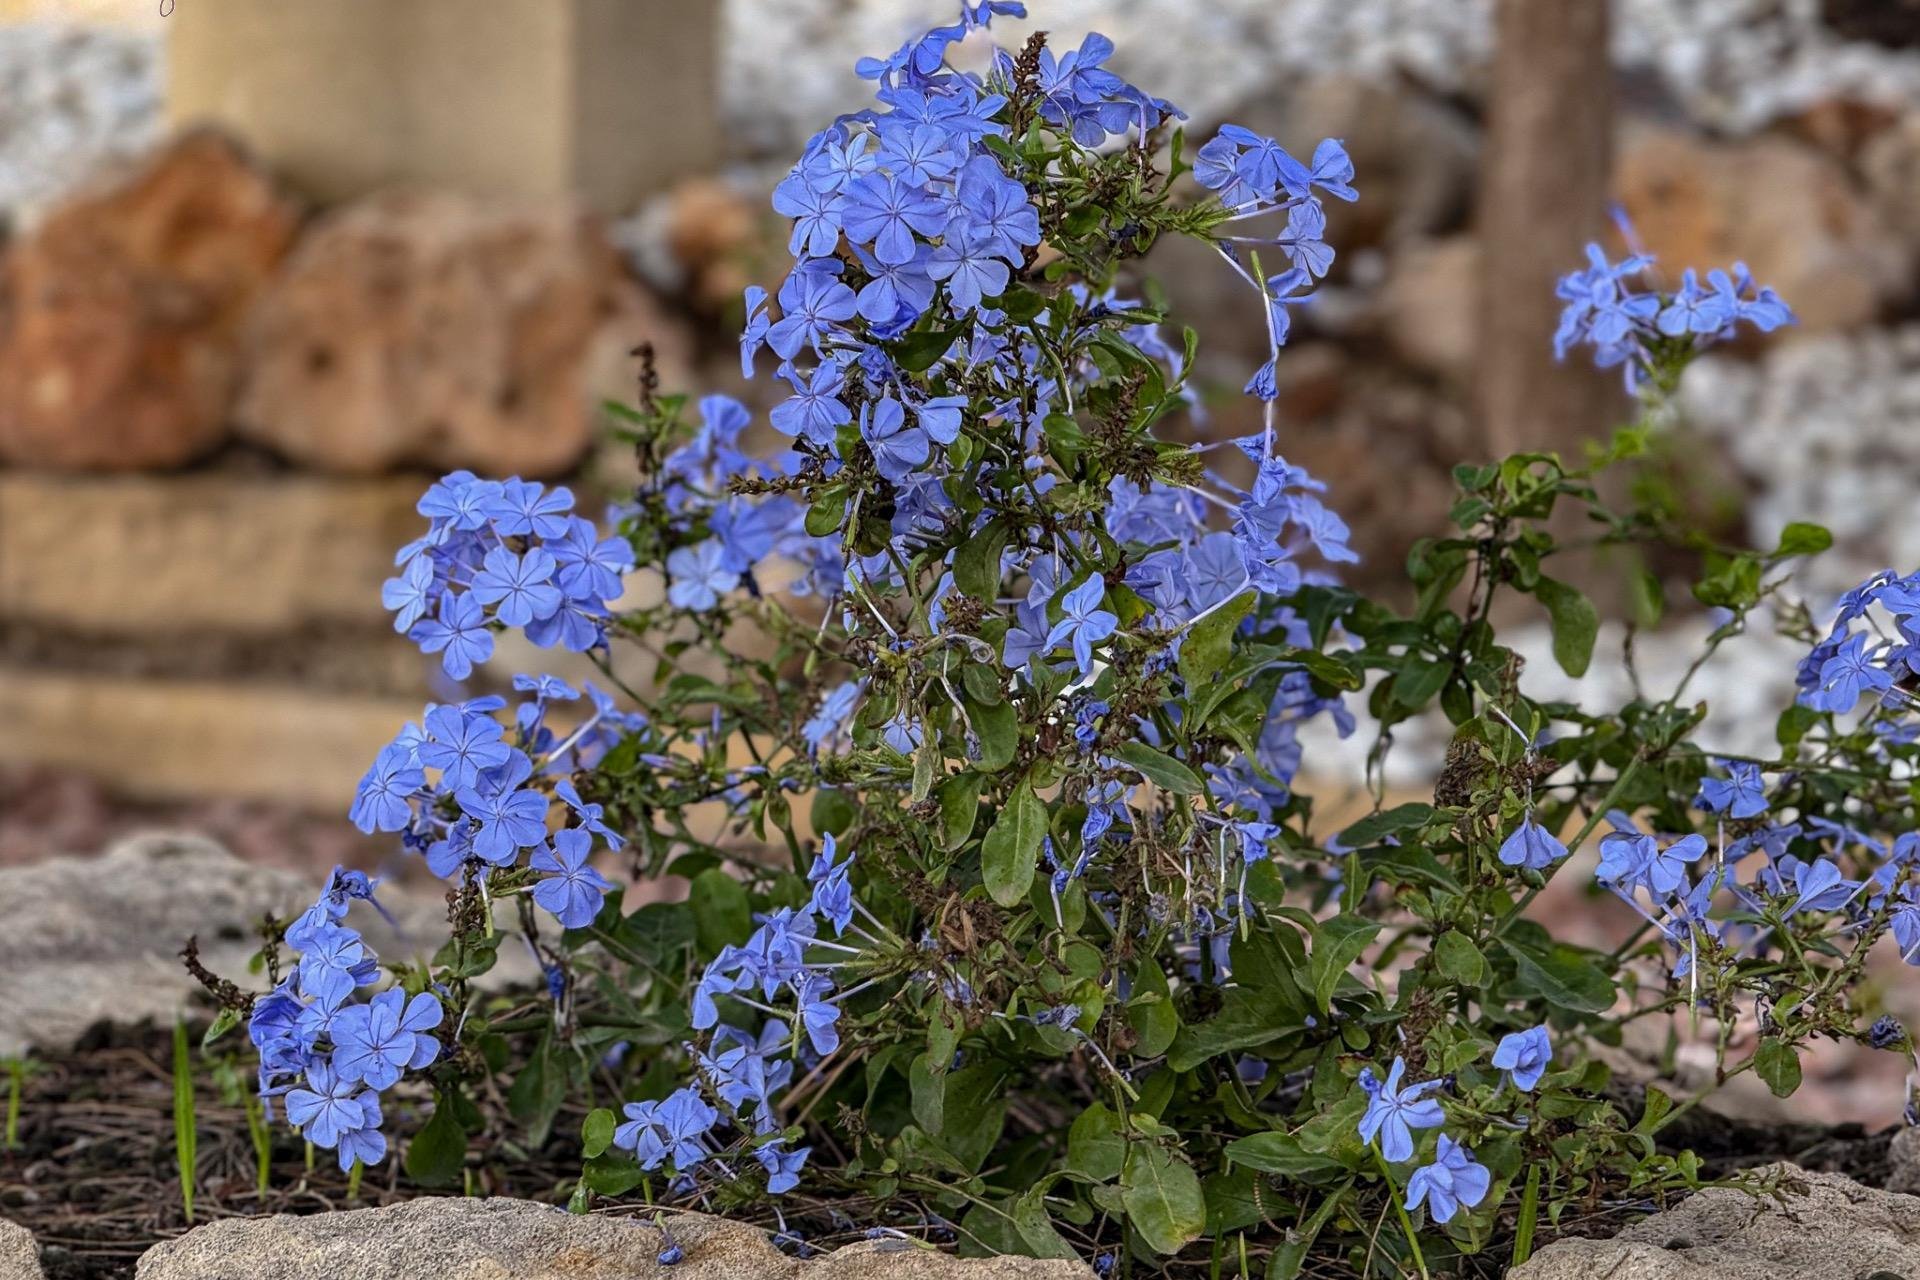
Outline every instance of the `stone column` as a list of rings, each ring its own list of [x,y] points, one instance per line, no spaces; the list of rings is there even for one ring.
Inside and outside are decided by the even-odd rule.
[[[680,0],[178,0],[165,26],[168,42],[168,114],[175,126],[210,121],[234,131],[295,187],[328,203],[401,182],[444,185],[487,196],[578,195],[602,213],[619,214],[683,176],[712,168],[722,146],[716,108],[717,6]]]
[[[1478,219],[1482,256],[1475,396],[1491,456],[1527,449],[1575,449],[1581,441],[1602,433],[1621,404],[1617,378],[1595,374],[1585,352],[1556,365],[1550,343],[1562,304],[1553,296],[1557,276],[1584,265],[1583,247],[1604,228],[1612,148],[1612,78],[1608,40],[1608,0],[1497,0],[1496,48],[1489,101],[1489,140],[1485,149]]]

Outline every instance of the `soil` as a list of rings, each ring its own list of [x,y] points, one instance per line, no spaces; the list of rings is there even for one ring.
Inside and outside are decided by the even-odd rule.
[[[16,1148],[8,1150],[0,1137],[0,1216],[28,1228],[39,1241],[47,1280],[121,1280],[134,1275],[135,1262],[146,1249],[195,1225],[226,1217],[375,1207],[420,1194],[392,1158],[368,1172],[356,1190],[324,1151],[309,1169],[306,1148],[279,1122],[273,1124],[272,1164],[265,1193],[257,1189],[255,1155],[240,1100],[227,1101],[207,1057],[195,1049],[196,1187],[191,1225],[183,1207],[176,1154],[170,1031],[104,1029],[69,1053],[33,1057],[23,1086]],[[578,1174],[578,1150],[551,1150],[532,1155],[517,1149],[490,1159],[485,1136],[475,1139],[475,1192],[557,1202],[562,1181]],[[580,1116],[562,1117],[555,1134],[577,1133]],[[239,1089],[251,1087],[250,1070],[240,1063]],[[7,1075],[0,1070],[0,1097]],[[499,1171],[512,1169],[511,1183]]]
[[[133,1276],[136,1260],[150,1246],[215,1218],[375,1207],[422,1194],[391,1157],[354,1188],[323,1151],[309,1168],[305,1146],[279,1123],[272,1123],[272,1158],[266,1190],[262,1193],[240,1093],[252,1085],[242,1045],[229,1054],[194,1052],[197,1144],[194,1216],[188,1223],[176,1164],[171,1033],[155,1029],[102,1029],[68,1053],[33,1057],[22,1091],[16,1148],[0,1143],[0,1215],[31,1230],[41,1244],[47,1280],[120,1280]],[[1698,1110],[1678,1119],[1663,1136],[1700,1154],[1709,1177],[1786,1158],[1809,1170],[1840,1172],[1873,1187],[1885,1183],[1892,1129],[1870,1134],[1862,1125],[1759,1124]],[[480,1134],[469,1152],[470,1193],[560,1202],[579,1169],[579,1152],[567,1138],[579,1130],[580,1114],[562,1114],[545,1149],[531,1154],[508,1139]],[[1558,1235],[1610,1236],[1634,1214],[1611,1209],[1562,1221]],[[831,1208],[858,1211],[858,1206],[814,1204],[800,1211],[827,1235],[806,1234],[829,1248],[847,1220]],[[405,1087],[390,1096],[390,1113],[405,1112]],[[223,1088],[215,1073],[224,1059],[233,1071]]]

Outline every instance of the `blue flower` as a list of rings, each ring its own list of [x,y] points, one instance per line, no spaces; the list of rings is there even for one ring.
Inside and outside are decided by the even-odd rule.
[[[1474,1160],[1472,1152],[1443,1134],[1439,1137],[1433,1162],[1416,1170],[1407,1182],[1406,1209],[1413,1210],[1425,1202],[1434,1221],[1441,1224],[1448,1222],[1461,1207],[1470,1208],[1483,1201],[1490,1187],[1490,1172]]]
[[[600,538],[593,524],[575,517],[570,523],[563,538],[545,544],[558,566],[557,584],[568,597],[579,600],[608,601],[618,597],[622,589],[622,578],[635,567],[632,547],[625,539],[616,537]]]
[[[492,506],[492,522],[495,532],[503,537],[536,536],[544,540],[559,539],[567,533],[574,499],[569,489],[559,486],[549,491],[539,483],[512,478],[503,482],[500,492]]]
[[[821,341],[831,335],[841,323],[851,319],[856,314],[856,299],[852,289],[832,275],[820,271],[794,270],[783,285],[779,296],[784,315],[767,330],[767,342],[780,357],[790,360],[810,345],[817,349]]]
[[[492,655],[494,643],[482,606],[468,594],[449,593],[441,598],[438,619],[425,619],[415,625],[408,634],[425,653],[443,653],[442,664],[447,675],[456,680],[464,680],[470,675],[474,666],[485,663]]]
[[[1497,1046],[1492,1058],[1492,1065],[1507,1072],[1515,1088],[1523,1092],[1532,1092],[1551,1062],[1553,1051],[1547,1028],[1544,1024],[1504,1036]]]
[[[841,228],[838,212],[839,199],[831,190],[820,188],[803,175],[795,172],[776,186],[772,195],[772,206],[782,215],[795,219],[789,243],[789,253],[795,257],[824,257],[832,254],[837,246]]]
[[[1396,1057],[1384,1083],[1377,1081],[1370,1068],[1364,1069],[1360,1078],[1361,1087],[1370,1095],[1369,1104],[1358,1125],[1358,1133],[1363,1142],[1371,1144],[1379,1137],[1383,1156],[1392,1163],[1410,1159],[1414,1150],[1411,1129],[1439,1127],[1446,1118],[1439,1102],[1424,1096],[1441,1086],[1442,1081],[1432,1080],[1400,1087],[1405,1070],[1404,1058]]]
[[[1892,687],[1893,678],[1890,672],[1874,663],[1875,654],[1867,650],[1868,638],[1864,632],[1851,635],[1820,667],[1816,687],[1800,696],[1801,703],[1815,710],[1838,713],[1851,711],[1865,692],[1883,692]]]
[[[1015,606],[1015,618],[1009,626],[1003,644],[1003,662],[1008,668],[1019,671],[1029,667],[1035,655],[1046,652],[1050,647],[1047,639],[1050,629],[1047,624],[1043,608],[1022,602]]]
[[[910,472],[927,462],[931,454],[929,441],[923,429],[906,423],[904,410],[900,402],[889,394],[869,409],[863,406],[860,425],[861,436],[867,442],[877,468],[884,477],[896,483],[903,481]]]
[[[585,928],[599,914],[605,894],[613,885],[588,863],[594,838],[587,830],[569,827],[554,834],[552,851],[543,846],[535,851],[529,864],[533,870],[548,873],[532,889],[534,901],[567,928]]]
[[[914,232],[930,237],[940,233],[948,219],[947,209],[941,200],[917,186],[894,177],[875,173],[861,177],[848,185],[842,219],[848,236],[872,247],[873,254],[881,263],[896,264],[911,261],[915,251]]]
[[[960,212],[957,219],[979,244],[1016,267],[1024,260],[1023,247],[1039,244],[1041,237],[1039,218],[1025,185],[1008,178],[993,155],[981,154],[970,160],[961,174],[956,193]]]
[[[957,222],[943,239],[941,246],[934,250],[928,272],[936,279],[946,280],[953,303],[964,312],[978,311],[985,299],[999,296],[1006,288],[1010,278],[1008,266],[999,258],[993,237],[973,232]]]
[[[359,783],[349,815],[355,826],[364,833],[402,831],[408,826],[412,818],[410,798],[425,787],[425,775],[419,766],[413,748],[394,742],[383,749]]]
[[[1644,873],[1644,882],[1650,890],[1659,895],[1672,893],[1687,879],[1687,867],[1708,852],[1705,838],[1696,833],[1680,838],[1663,850],[1657,850],[1649,860]]]
[[[1506,866],[1522,866],[1534,870],[1543,870],[1568,855],[1568,850],[1555,836],[1535,822],[1530,811],[1521,824],[1503,843],[1498,852],[1499,861]]]
[[[314,997],[329,1009],[336,1007],[360,984],[361,965],[368,956],[360,935],[351,929],[329,924],[316,929],[300,941],[301,956],[297,972],[301,990]]]
[[[306,1139],[323,1148],[335,1148],[344,1133],[369,1127],[366,1103],[370,1100],[357,1083],[340,1078],[325,1060],[315,1060],[306,1070],[307,1087],[293,1089],[285,1096],[288,1120],[300,1128]],[[380,1118],[376,1109],[370,1123],[377,1125]]]
[[[419,762],[425,766],[442,770],[440,785],[446,791],[475,786],[483,772],[507,764],[514,750],[503,740],[503,727],[490,716],[471,714],[459,706],[439,706],[428,711],[425,717],[427,737],[418,748]]]
[[[838,1049],[840,1042],[836,1026],[840,1013],[839,1007],[831,1002],[832,984],[818,975],[810,974],[805,977],[797,990],[800,1019],[815,1052],[824,1057]]]
[[[383,607],[396,611],[394,630],[404,634],[429,611],[435,592],[435,571],[430,557],[422,555],[411,560],[399,577],[384,580],[381,596]]]
[[[858,702],[861,689],[858,681],[847,681],[826,692],[814,714],[802,727],[802,736],[810,750],[817,752],[830,741],[839,735]]]
[[[421,1069],[431,1064],[439,1054],[440,1042],[429,1033],[442,1022],[443,1012],[439,999],[427,992],[408,998],[404,990],[394,988],[373,997],[368,1003],[344,1009],[332,1022],[331,1035],[335,1046],[331,1064],[343,1082],[360,1081],[375,1090],[384,1090],[397,1082],[404,1071]]]
[[[472,580],[472,597],[483,605],[494,605],[497,619],[510,626],[524,627],[536,619],[549,617],[562,606],[563,593],[551,582],[558,568],[554,557],[543,548],[533,547],[520,556],[505,547],[496,547],[487,553],[481,570]]]
[[[1748,762],[1731,762],[1729,766],[1730,780],[1707,777],[1702,779],[1697,804],[1703,811],[1721,813],[1732,819],[1744,819],[1756,817],[1768,811],[1764,781],[1758,766]]]
[[[1062,617],[1048,633],[1046,646],[1049,651],[1069,641],[1081,674],[1086,675],[1091,673],[1093,646],[1113,634],[1118,625],[1117,615],[1100,607],[1105,591],[1104,577],[1096,573],[1064,596],[1061,603]]]
[[[505,767],[481,781],[478,786],[458,789],[454,795],[460,809],[478,824],[473,836],[472,848],[474,855],[497,866],[513,862],[520,848],[539,846],[545,841],[547,800],[537,792],[521,789],[521,785],[531,774],[531,764],[523,754],[515,752]]]
[[[740,573],[728,565],[724,546],[719,540],[711,538],[693,546],[677,548],[668,555],[665,567],[671,583],[667,592],[668,601],[677,608],[704,613],[717,606],[721,597],[738,585]]]
[[[761,1164],[768,1174],[767,1190],[772,1194],[783,1194],[795,1188],[799,1182],[799,1175],[810,1155],[810,1146],[785,1150],[784,1143],[776,1141],[756,1148],[753,1153],[755,1159]]]

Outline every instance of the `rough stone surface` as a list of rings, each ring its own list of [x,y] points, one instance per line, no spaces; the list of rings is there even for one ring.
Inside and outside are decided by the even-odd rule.
[[[0,462],[61,468],[124,469],[179,465],[203,454],[223,439],[236,376],[237,338],[242,317],[294,239],[299,213],[230,141],[211,132],[185,134],[134,171],[60,207],[34,232],[9,250],[0,271]]]
[[[96,858],[60,858],[0,870],[0,969],[9,979],[0,989],[0,1057],[33,1047],[61,1049],[104,1020],[120,1024],[170,1020],[199,988],[182,967],[177,955],[188,936],[197,936],[207,967],[245,983],[247,958],[258,948],[252,932],[268,910],[284,917],[310,904],[320,888],[307,876],[242,863],[217,845],[198,837],[157,834],[131,838]],[[389,905],[402,924],[397,932],[370,912],[354,920],[375,950],[404,956],[431,938],[443,909],[440,904],[397,898]],[[497,974],[502,981],[527,976],[527,965],[504,953]]]
[[[359,474],[406,464],[545,476],[567,470],[593,442],[600,398],[623,392],[631,380],[625,352],[643,339],[656,343],[670,384],[682,363],[680,339],[645,298],[596,221],[570,205],[484,202],[456,194],[395,192],[366,198],[329,215],[307,235],[249,321],[246,377],[238,413],[242,433],[307,466]]]
[[[1112,36],[1118,47],[1113,67],[1148,91],[1179,103],[1202,128],[1218,122],[1240,103],[1319,74],[1338,72],[1380,78],[1403,77],[1449,94],[1470,94],[1479,89],[1491,40],[1491,0],[1215,0],[1079,0],[1071,5],[1033,6],[1033,22],[994,24],[1000,42],[1016,46],[1035,26],[1049,30],[1055,47],[1074,47],[1089,29]],[[1718,130],[1745,134],[1824,100],[1843,97],[1900,108],[1920,107],[1920,60],[1912,51],[1854,38],[1823,21],[1821,0],[1620,0],[1614,25],[1614,63],[1648,81],[1692,119]],[[871,90],[851,73],[855,58],[894,48],[941,14],[895,0],[726,0],[723,51],[724,112],[732,133],[765,153],[788,154],[833,114],[865,105]]]
[[[0,1218],[0,1280],[42,1280],[38,1246],[32,1234],[22,1227]]]
[[[1891,1142],[1888,1153],[1889,1169],[1886,1190],[1893,1192],[1920,1194],[1920,1128],[1908,1126],[1900,1129]]]
[[[423,521],[414,508],[422,483],[416,479],[341,480],[306,476],[210,472],[176,476],[70,476],[21,472],[0,474],[0,617],[10,622],[41,622],[92,633],[141,634],[209,629],[256,634],[290,631],[318,623],[354,623],[380,629],[390,616],[379,603],[379,583],[392,573],[393,550],[419,534]]]
[[[847,1246],[821,1259],[802,1262],[780,1252],[756,1228],[702,1215],[673,1215],[664,1226],[685,1257],[669,1269],[656,1261],[666,1241],[661,1228],[641,1219],[570,1215],[557,1208],[516,1200],[429,1198],[383,1208],[313,1215],[223,1220],[149,1249],[137,1264],[136,1280],[414,1280],[632,1280],[667,1275],[677,1280],[1081,1280],[1093,1273],[1076,1263],[1008,1258],[965,1261],[894,1240]]]
[[[1642,239],[1671,275],[1688,266],[1704,270],[1744,259],[1759,278],[1793,301],[1801,332],[1842,329],[1876,319],[1883,306],[1908,296],[1913,251],[1885,228],[1840,161],[1819,150],[1785,138],[1767,137],[1744,143],[1714,144],[1668,129],[1640,128],[1630,131],[1621,148],[1616,181],[1621,198]]]
[[[1812,335],[1782,343],[1756,364],[1713,354],[1694,364],[1682,385],[1682,405],[1691,426],[1721,442],[1754,493],[1748,505],[1749,532],[1758,545],[1776,537],[1789,520],[1814,521],[1833,530],[1836,550],[1812,560],[1800,578],[1817,608],[1878,569],[1892,567],[1904,572],[1920,564],[1920,523],[1904,517],[1913,502],[1912,477],[1920,472],[1920,342],[1920,323],[1894,329],[1847,335]]]
[[[1789,1176],[1784,1201],[1761,1199],[1737,1190],[1718,1188],[1700,1192],[1673,1209],[1634,1223],[1610,1240],[1563,1240],[1550,1245],[1510,1273],[1512,1280],[1797,1280],[1826,1276],[1836,1280],[1864,1280],[1920,1275],[1920,1198],[1871,1189],[1838,1174],[1804,1172],[1789,1164],[1769,1168]]]

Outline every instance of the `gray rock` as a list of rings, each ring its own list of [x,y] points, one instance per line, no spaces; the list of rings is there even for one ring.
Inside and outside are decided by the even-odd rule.
[[[1527,1263],[1510,1271],[1511,1280],[1796,1280],[1869,1280],[1920,1276],[1920,1198],[1867,1188],[1839,1174],[1805,1172],[1784,1163],[1753,1172],[1781,1176],[1784,1199],[1759,1198],[1736,1189],[1718,1188],[1702,1191],[1673,1209],[1634,1223],[1611,1240],[1561,1240],[1543,1249]]]
[[[553,1207],[509,1199],[425,1198],[383,1208],[300,1216],[222,1220],[155,1246],[137,1263],[136,1280],[430,1280],[634,1280],[648,1276],[671,1276],[676,1280],[1011,1280],[1084,1280],[1092,1273],[1076,1263],[1012,1258],[966,1261],[899,1241],[862,1242],[807,1263],[780,1253],[757,1228],[703,1215],[673,1215],[665,1219],[665,1233],[649,1219],[572,1215]],[[669,1235],[685,1256],[670,1269],[657,1263]]]
[[[309,876],[243,862],[212,841],[184,834],[136,835],[98,857],[64,857],[0,870],[0,970],[9,977],[0,987],[0,1055],[68,1047],[96,1023],[166,1022],[188,1007],[198,986],[183,968],[178,955],[188,936],[198,936],[203,962],[216,973],[248,986],[247,959],[257,950],[256,925],[269,910],[286,919],[312,903],[322,886]],[[370,911],[357,912],[353,921],[376,951],[391,960],[433,949],[437,932],[444,935],[444,907],[437,902],[381,895],[402,925],[398,932]],[[531,962],[508,948],[492,978],[507,982],[532,976]]]
[[[1886,1185],[1886,1190],[1910,1194],[1920,1194],[1920,1128],[1904,1127],[1894,1137],[1888,1149],[1889,1170]]]
[[[43,1273],[40,1267],[38,1246],[31,1233],[16,1224],[0,1219],[0,1280],[43,1280]]]

